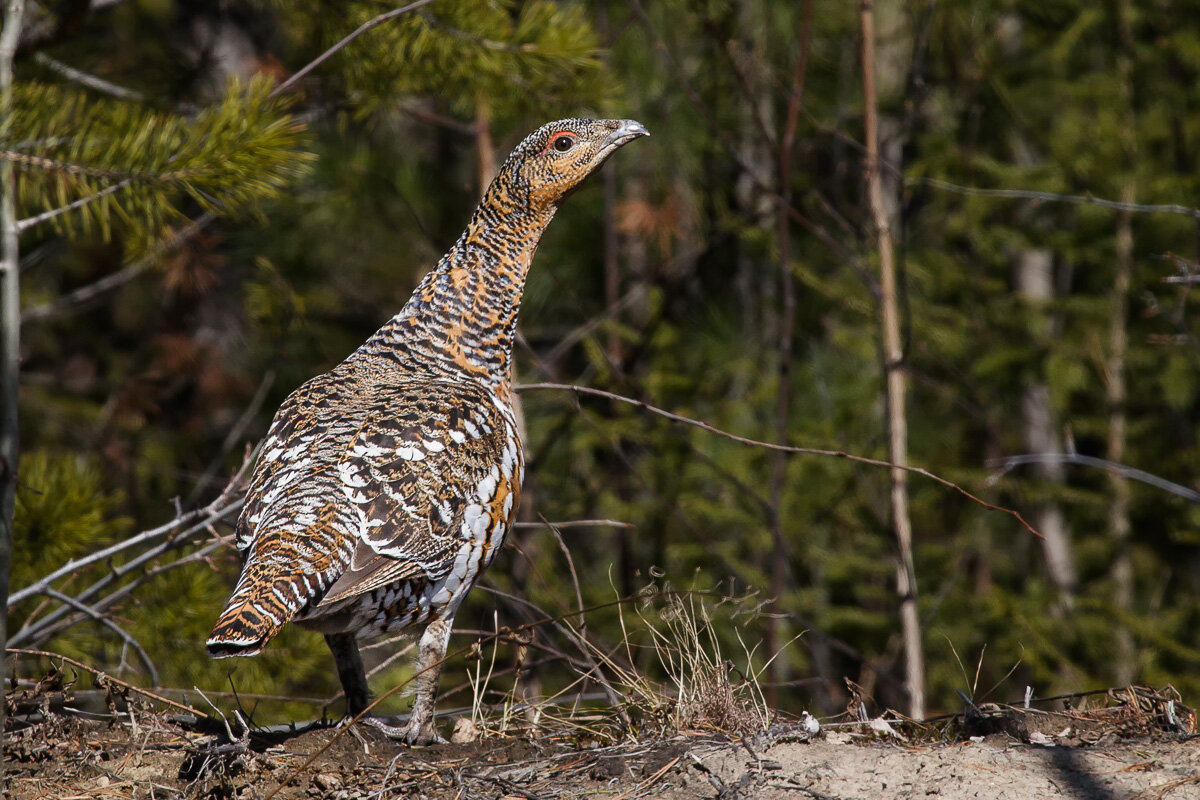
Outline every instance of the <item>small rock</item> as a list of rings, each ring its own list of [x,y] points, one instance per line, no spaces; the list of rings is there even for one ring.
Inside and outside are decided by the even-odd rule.
[[[896,738],[903,742],[907,741],[906,737],[894,729],[887,720],[880,718],[871,719],[868,724],[871,730],[886,736],[891,736]]]
[[[450,738],[451,743],[462,744],[476,742],[481,738],[482,733],[477,725],[470,719],[466,717],[459,717],[455,722],[454,728]]]
[[[342,787],[342,782],[337,776],[327,773],[318,773],[313,780],[314,784],[324,791],[330,791]]]

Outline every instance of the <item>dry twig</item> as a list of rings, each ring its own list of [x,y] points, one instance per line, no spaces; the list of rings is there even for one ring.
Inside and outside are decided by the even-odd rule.
[[[1008,514],[1014,518],[1027,530],[1040,539],[1042,535],[1015,510],[986,502],[959,485],[924,468],[907,465],[899,465],[883,460],[856,455],[844,451],[802,447],[771,443],[740,436],[723,430],[704,422],[662,409],[640,400],[599,389],[578,385],[545,382],[541,383],[520,384],[513,387],[519,391],[556,390],[600,397],[627,404],[673,421],[701,429],[713,434],[750,446],[800,455],[815,455],[833,457],[867,465],[891,469],[897,469],[920,475],[952,489],[985,509]]]

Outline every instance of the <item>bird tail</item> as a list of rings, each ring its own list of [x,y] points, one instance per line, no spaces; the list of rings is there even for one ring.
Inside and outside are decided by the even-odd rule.
[[[307,588],[302,577],[290,579],[266,575],[251,564],[244,571],[232,596],[214,626],[206,643],[208,655],[216,658],[257,655],[280,630],[307,602]]]

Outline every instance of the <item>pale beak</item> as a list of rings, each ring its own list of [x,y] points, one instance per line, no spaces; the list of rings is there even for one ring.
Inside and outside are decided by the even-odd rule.
[[[620,126],[606,139],[605,148],[612,147],[619,147],[636,138],[650,135],[647,129],[640,123],[634,120],[625,119],[620,121]]]
[[[593,160],[594,168],[598,168],[613,152],[625,144],[637,138],[650,135],[642,123],[632,120],[620,120],[617,128],[607,135]]]

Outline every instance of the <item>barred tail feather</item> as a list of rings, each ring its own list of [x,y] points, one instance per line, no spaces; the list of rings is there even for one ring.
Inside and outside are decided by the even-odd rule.
[[[240,581],[225,610],[218,619],[206,643],[207,652],[214,658],[257,655],[280,630],[307,602],[300,592],[295,580],[282,579],[268,580],[248,569]]]
[[[216,623],[206,643],[206,650],[211,657],[218,658],[233,656],[250,656],[257,655],[282,626],[275,624],[264,616],[255,606],[249,603],[243,603],[226,610]]]

